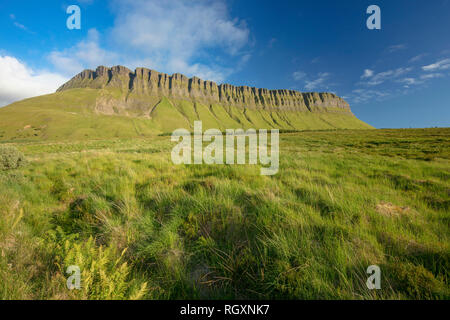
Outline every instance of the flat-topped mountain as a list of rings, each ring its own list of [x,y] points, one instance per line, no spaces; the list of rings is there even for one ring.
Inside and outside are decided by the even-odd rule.
[[[202,120],[204,129],[213,128],[223,129],[242,128],[294,130],[351,129],[372,128],[355,117],[346,101],[332,93],[303,93],[292,90],[271,90],[217,83],[203,80],[196,77],[190,78],[178,73],[170,75],[144,68],[137,68],[134,72],[123,66],[107,67],[101,66],[94,70],[84,70],[58,89],[56,93],[20,101],[0,109],[0,139],[5,140],[32,139],[74,139],[120,137],[144,136],[170,132],[179,128],[192,128],[194,121]]]
[[[226,105],[238,106],[244,108],[252,108],[272,110],[309,111],[328,111],[351,112],[347,102],[331,93],[303,93],[293,90],[272,90],[242,86],[235,86],[228,84],[217,84],[211,81],[205,81],[196,77],[190,78],[178,73],[171,75],[144,68],[138,68],[133,72],[124,66],[117,66],[110,68],[100,66],[95,71],[86,69],[57,90],[62,91],[77,88],[89,88],[96,89],[113,88],[118,89],[135,97],[142,96],[155,96],[189,100],[208,104],[215,103]]]

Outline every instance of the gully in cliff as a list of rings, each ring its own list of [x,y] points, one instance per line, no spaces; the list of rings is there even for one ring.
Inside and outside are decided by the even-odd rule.
[[[261,129],[257,135],[257,130],[251,129],[245,131],[242,129],[227,129],[225,133],[225,162],[228,166],[236,164],[241,165],[246,164],[246,142],[248,137],[248,164],[257,165],[259,161],[262,166],[269,166],[260,168],[261,175],[274,175],[278,172],[279,166],[279,129],[271,129],[270,157],[268,153],[267,136],[267,130]],[[193,146],[193,162],[192,159],[192,139],[191,132],[185,129],[178,129],[174,131],[171,137],[171,142],[179,142],[173,149],[171,155],[174,164],[224,164],[224,139],[222,131],[215,129],[208,129],[203,134],[201,121],[194,121]],[[203,149],[203,142],[212,142],[207,146]]]

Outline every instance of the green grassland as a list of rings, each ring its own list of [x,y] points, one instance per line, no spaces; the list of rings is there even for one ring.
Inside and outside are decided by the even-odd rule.
[[[215,128],[223,130],[230,128],[267,128],[276,128],[284,130],[319,130],[342,129],[367,129],[372,128],[349,113],[344,113],[333,110],[326,112],[299,112],[259,110],[217,105],[207,105],[185,100],[170,99],[165,97],[158,99],[154,97],[124,96],[119,89],[84,89],[72,89],[56,93],[23,100],[0,109],[0,141],[41,141],[99,139],[143,137],[151,137],[157,134],[168,133],[180,128],[190,129],[195,120],[202,120],[204,129]],[[111,114],[97,109],[99,101],[108,101],[107,105]],[[129,102],[126,107],[122,105],[127,98]]]
[[[174,166],[169,155],[173,146],[168,136],[151,135],[138,138],[114,138],[114,130],[141,130],[145,125],[136,120],[136,129],[121,126],[118,120],[110,127],[112,136],[103,133],[103,121],[98,123],[98,140],[83,139],[90,131],[75,132],[80,141],[38,141],[6,142],[25,153],[28,164],[20,169],[0,172],[0,299],[336,299],[449,299],[450,215],[450,129],[396,130],[339,130],[284,133],[280,135],[280,170],[276,176],[260,176],[259,166],[208,165]],[[66,288],[66,268],[76,264],[82,269],[82,289],[70,291]],[[380,265],[382,290],[368,290],[366,284],[368,265]],[[30,110],[37,122],[44,117],[45,111]],[[174,105],[164,102],[165,108],[184,109],[182,104]],[[267,114],[260,113],[257,121],[265,121]],[[196,116],[187,112],[185,107],[185,119]],[[74,124],[72,115],[66,114],[67,120]],[[234,116],[243,120],[245,116],[236,112]],[[198,112],[210,112],[206,109],[197,108]],[[47,137],[65,134],[60,131]],[[165,111],[155,116],[165,116]]]

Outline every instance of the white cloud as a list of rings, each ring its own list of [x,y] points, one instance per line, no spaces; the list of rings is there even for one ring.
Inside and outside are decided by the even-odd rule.
[[[190,64],[182,59],[173,58],[168,62],[167,67],[173,72],[178,72],[186,74],[184,75],[194,76],[194,75],[202,79],[207,80],[213,80],[211,81],[221,82],[233,72],[233,69],[216,66],[213,67],[198,63]],[[245,60],[247,57],[242,58]]]
[[[52,51],[48,57],[50,61],[56,68],[60,72],[68,76],[73,76],[78,73],[87,68],[93,69],[100,65],[113,65],[119,63],[119,56],[115,53],[102,49],[99,42],[100,36],[96,29],[90,29],[86,40],[81,41],[71,48],[66,49],[62,51]]]
[[[362,74],[361,79],[364,79],[372,77],[374,75],[374,71],[369,69],[365,69],[363,75]]]
[[[9,16],[10,18],[13,22],[14,26],[25,31],[29,33],[34,34],[34,32],[30,31],[26,26],[21,23],[20,24],[17,20],[16,22],[16,16],[14,14],[10,14]]]
[[[249,42],[249,30],[243,21],[229,17],[227,7],[223,1],[184,0],[176,1],[157,0],[153,1],[135,0],[116,0],[111,4],[116,16],[113,27],[110,32],[106,34],[106,42],[114,47],[108,51],[101,46],[99,33],[94,29],[90,30],[88,37],[71,48],[60,51],[52,51],[48,57],[58,70],[68,75],[73,75],[86,68],[94,68],[99,65],[113,65],[122,64],[132,69],[138,67],[148,67],[162,72],[171,73],[179,72],[191,76],[195,75],[206,80],[223,81],[232,73],[241,67],[250,57],[249,53],[241,51]],[[234,62],[234,67],[224,65],[224,56],[232,58]]]
[[[15,58],[10,56],[0,56],[0,107],[11,103],[15,101],[31,97],[55,92],[56,89],[68,80],[68,79],[58,74],[44,71],[35,71],[29,68]]]
[[[382,72],[372,75],[370,79],[364,84],[366,84],[370,86],[374,86],[379,85],[387,81],[395,79],[401,76],[410,72],[410,71],[414,68],[411,67],[407,68],[399,68]]]
[[[392,53],[400,50],[406,49],[408,47],[404,44],[399,44],[397,45],[392,45],[387,48],[388,51]]]
[[[305,89],[309,91],[315,90],[316,89],[320,87],[324,87],[324,85],[325,81],[329,78],[330,74],[325,72],[323,73],[319,73],[317,78],[314,80],[309,81],[307,80],[306,82]]]
[[[297,81],[304,79],[306,77],[306,73],[305,73],[301,71],[297,71],[293,73],[292,76],[296,82]]]
[[[406,86],[415,85],[423,83],[423,81],[418,80],[415,78],[409,77],[407,78],[399,79],[397,82],[405,84]]]
[[[416,62],[420,60],[424,57],[428,55],[429,54],[423,53],[425,54],[420,54],[416,56],[415,56],[408,61],[410,62]]]
[[[436,63],[425,66],[422,67],[423,70],[426,71],[445,70],[450,69],[450,59],[445,59],[437,62]]]
[[[412,73],[413,67],[407,68],[399,68],[373,74],[369,77],[369,72],[365,72],[361,78],[370,78],[365,82],[359,82],[358,85],[366,85],[366,87],[354,89],[350,94],[346,94],[345,96],[348,101],[354,104],[359,104],[371,101],[382,101],[388,98],[401,95],[409,94],[412,90],[416,90],[424,86],[433,79],[442,78],[446,76],[444,73],[433,73],[419,74],[424,72],[419,69],[418,72]],[[377,86],[388,81],[389,83],[379,89],[375,89],[367,88],[367,86]]]
[[[191,57],[200,49],[207,47],[220,47],[235,55],[248,41],[249,31],[243,22],[228,17],[225,4],[218,1],[207,1],[193,0],[175,1],[157,0],[153,1],[135,0],[116,0],[114,3],[118,5],[118,12],[113,31],[114,38],[120,43],[150,54],[168,54],[172,57],[174,56],[187,58]]]
[[[292,78],[296,81],[300,81],[304,83],[305,84],[303,89],[307,91],[312,91],[325,90],[329,91],[328,85],[326,85],[326,83],[329,78],[331,74],[326,72],[319,73],[315,78],[311,79],[313,77],[309,77],[305,72],[299,71],[297,71],[292,74]]]
[[[354,89],[351,94],[345,96],[345,99],[349,101],[350,103],[355,104],[359,104],[364,103],[375,100],[376,101],[382,101],[390,97],[392,92],[386,91],[367,89]]]
[[[397,96],[405,95],[425,87],[434,79],[447,77],[447,72],[435,72],[437,71],[450,69],[450,59],[443,59],[433,64],[419,68],[410,66],[401,67],[377,73],[370,69],[366,69],[360,78],[361,80],[356,84],[356,88],[345,96],[350,103],[357,104],[364,103],[370,101],[380,101]],[[425,53],[416,56],[409,60],[409,63],[418,61],[429,54]]]
[[[243,21],[229,17],[227,7],[223,1],[213,1],[191,0],[174,1],[158,0],[153,1],[135,0],[116,0],[114,3],[116,7],[117,15],[111,34],[112,38],[125,49],[143,55],[151,60],[154,68],[166,73],[180,72],[190,76],[195,75],[202,78],[219,82],[224,80],[234,69],[224,66],[218,57],[225,55],[238,58],[237,64],[243,64],[249,57],[248,53],[238,59],[242,49],[248,44],[250,32]],[[210,55],[208,50],[218,50],[218,54]]]
[[[441,78],[445,76],[444,75],[440,73],[432,73],[428,74],[424,74],[417,78],[409,77],[397,80],[398,83],[403,83],[405,88],[409,88],[411,86],[415,85],[415,86],[423,84],[430,80],[437,78]]]
[[[445,77],[444,76],[444,75],[440,73],[429,73],[431,74],[426,74],[421,76],[420,78],[424,80],[439,78]]]
[[[23,30],[27,30],[27,29],[24,25],[17,22],[14,22],[14,25],[19,28]]]

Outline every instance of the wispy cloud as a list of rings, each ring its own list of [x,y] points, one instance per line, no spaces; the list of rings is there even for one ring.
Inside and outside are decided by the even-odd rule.
[[[399,79],[396,81],[399,83],[404,84],[404,88],[408,88],[412,86],[416,86],[424,84],[429,81],[433,79],[439,78],[443,78],[445,74],[439,73],[430,73],[426,74],[423,74],[419,76],[415,77],[410,77]]]
[[[408,47],[404,44],[398,44],[396,45],[392,45],[387,48],[387,51],[391,53],[402,50],[406,49]]]
[[[374,71],[369,69],[365,69],[363,75],[362,74],[361,79],[366,79],[372,77],[374,75]]]
[[[304,91],[330,91],[330,86],[329,81],[331,74],[327,72],[320,72],[315,76],[311,76],[306,73],[302,71],[297,71],[292,74],[292,78],[296,81],[300,81],[303,85],[303,89],[299,86],[293,87]]]
[[[316,89],[321,88],[327,89],[329,87],[325,86],[326,79],[327,80],[328,80],[330,76],[330,73],[324,72],[323,73],[319,73],[317,77],[313,80],[308,80],[304,82],[306,82],[305,87],[306,90],[311,91]]]
[[[16,20],[16,16],[13,14],[9,14],[10,18],[13,22],[13,25],[18,28],[22,30],[31,34],[36,34],[33,31],[29,30],[26,26],[21,23],[17,21]]]
[[[59,51],[53,51],[49,54],[48,58],[58,71],[68,76],[72,76],[80,72],[86,68],[95,68],[100,65],[109,65],[118,64],[119,60],[119,55],[114,52],[102,49],[99,41],[100,39],[100,33],[95,29],[90,29],[86,39],[77,43],[75,46]]]
[[[420,78],[424,80],[430,79],[441,78],[445,76],[441,73],[429,73],[431,74],[426,74],[421,76]]]
[[[112,38],[122,47],[148,57],[164,70],[168,72],[181,72],[185,73],[200,72],[199,76],[204,78],[214,76],[213,80],[220,81],[226,77],[227,67],[219,66],[215,56],[207,54],[210,49],[219,49],[222,53],[231,57],[238,57],[242,55],[242,49],[248,44],[250,32],[244,21],[229,17],[227,5],[224,1],[216,1],[212,2],[197,0],[170,1],[162,0],[149,1],[141,0],[115,0],[116,14],[115,26],[112,30]],[[202,62],[197,61],[200,56]]]
[[[399,68],[378,73],[374,74],[372,72],[372,76],[365,78],[368,78],[368,80],[362,83],[371,86],[376,86],[381,84],[387,81],[394,80],[405,74],[409,73],[413,68],[412,67],[409,67],[405,68]]]
[[[432,64],[424,66],[421,68],[425,71],[429,71],[444,70],[450,69],[450,59],[443,59]]]
[[[293,73],[292,76],[295,81],[299,81],[306,78],[307,74],[305,72],[299,71],[297,71]]]
[[[87,38],[71,47],[51,52],[49,56],[50,61],[60,70],[67,74],[75,74],[85,68],[93,68],[100,64],[106,65],[123,64],[130,68],[141,67],[147,67],[168,73],[181,72],[188,76],[196,75],[204,79],[221,82],[238,69],[251,57],[250,52],[246,48],[249,44],[249,36],[250,32],[246,25],[245,21],[230,17],[225,2],[221,0],[210,2],[199,0],[186,0],[174,1],[156,0],[152,1],[138,0],[114,0],[112,3],[115,16],[114,25],[109,33],[102,35],[96,30],[90,30]],[[107,49],[102,45],[102,41],[111,45],[111,49]],[[232,65],[227,65],[225,61],[233,61]]]
[[[381,101],[396,96],[408,94],[415,90],[427,85],[431,80],[445,77],[446,73],[434,72],[431,71],[444,70],[450,68],[450,59],[443,59],[431,65],[425,66],[421,68],[405,67],[401,67],[377,73],[369,69],[365,69],[363,73],[360,77],[361,81],[357,83],[355,89],[345,96],[348,101],[355,104],[365,103],[369,101]]]
[[[407,78],[398,79],[397,82],[405,85],[405,88],[407,88],[412,85],[416,85],[421,84],[424,82],[416,78],[411,77],[407,77]]]
[[[420,54],[415,56],[408,61],[411,63],[416,62],[421,60],[426,56],[429,54],[425,53],[424,54]]]
[[[359,89],[355,89],[349,94],[344,96],[343,98],[353,104],[357,104],[366,103],[370,101],[382,101],[390,97],[391,97],[392,93],[390,91],[376,90],[364,88],[357,88]]]

